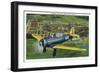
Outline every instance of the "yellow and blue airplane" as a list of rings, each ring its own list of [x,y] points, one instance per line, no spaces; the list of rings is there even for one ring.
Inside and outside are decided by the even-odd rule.
[[[34,48],[38,50],[38,52],[46,52],[47,47],[53,48],[54,49],[53,54],[54,57],[56,54],[56,50],[59,49],[69,50],[74,51],[78,51],[83,52],[81,51],[85,51],[87,50],[83,48],[79,48],[67,46],[62,45],[60,44],[66,41],[71,40],[80,39],[80,36],[77,34],[75,34],[75,29],[73,26],[70,31],[70,32],[61,33],[57,33],[49,34],[48,36],[44,37],[40,36],[36,34],[32,34],[33,38],[34,38],[38,41],[35,43],[38,43],[34,45],[37,46]]]

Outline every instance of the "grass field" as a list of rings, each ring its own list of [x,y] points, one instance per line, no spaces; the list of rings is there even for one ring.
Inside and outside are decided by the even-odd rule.
[[[53,48],[47,48],[47,51],[44,53],[39,53],[35,52],[33,46],[32,46],[35,41],[34,39],[27,39],[26,45],[27,43],[26,47],[26,51],[27,49],[26,54],[26,59],[42,59],[47,58],[45,59],[50,58],[62,58],[67,57],[65,58],[72,57],[82,57],[90,55],[89,54],[88,46],[89,48],[88,44],[89,46],[88,41],[88,39],[86,38],[80,41],[76,41],[78,42],[75,41],[71,41],[65,42],[62,44],[65,45],[73,47],[85,48],[88,50],[85,52],[78,52],[74,51],[60,50],[62,49],[57,50],[57,53],[55,57],[53,57]]]

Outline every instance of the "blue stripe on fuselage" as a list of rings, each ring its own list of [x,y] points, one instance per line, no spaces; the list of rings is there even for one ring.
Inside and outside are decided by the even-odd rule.
[[[63,43],[65,41],[69,40],[69,35],[65,35],[61,37],[48,37],[50,38],[47,37],[45,38],[41,41],[44,47],[50,47],[57,44]]]

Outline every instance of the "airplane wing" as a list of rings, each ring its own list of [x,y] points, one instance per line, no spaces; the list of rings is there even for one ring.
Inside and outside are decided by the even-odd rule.
[[[62,45],[57,45],[52,47],[55,49],[62,49],[66,50],[79,51],[86,51],[86,49],[82,48],[71,47]]]
[[[39,41],[42,39],[43,39],[43,37],[36,34],[32,34],[33,38],[34,38]]]

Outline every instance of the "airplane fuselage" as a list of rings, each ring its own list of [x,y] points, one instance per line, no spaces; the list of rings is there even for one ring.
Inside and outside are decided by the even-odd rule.
[[[70,35],[64,34],[63,34],[59,36],[58,37],[55,33],[55,35],[51,36],[53,35],[49,35],[40,41],[40,44],[44,45],[42,46],[45,47],[51,47],[58,44],[62,43],[70,39]]]

